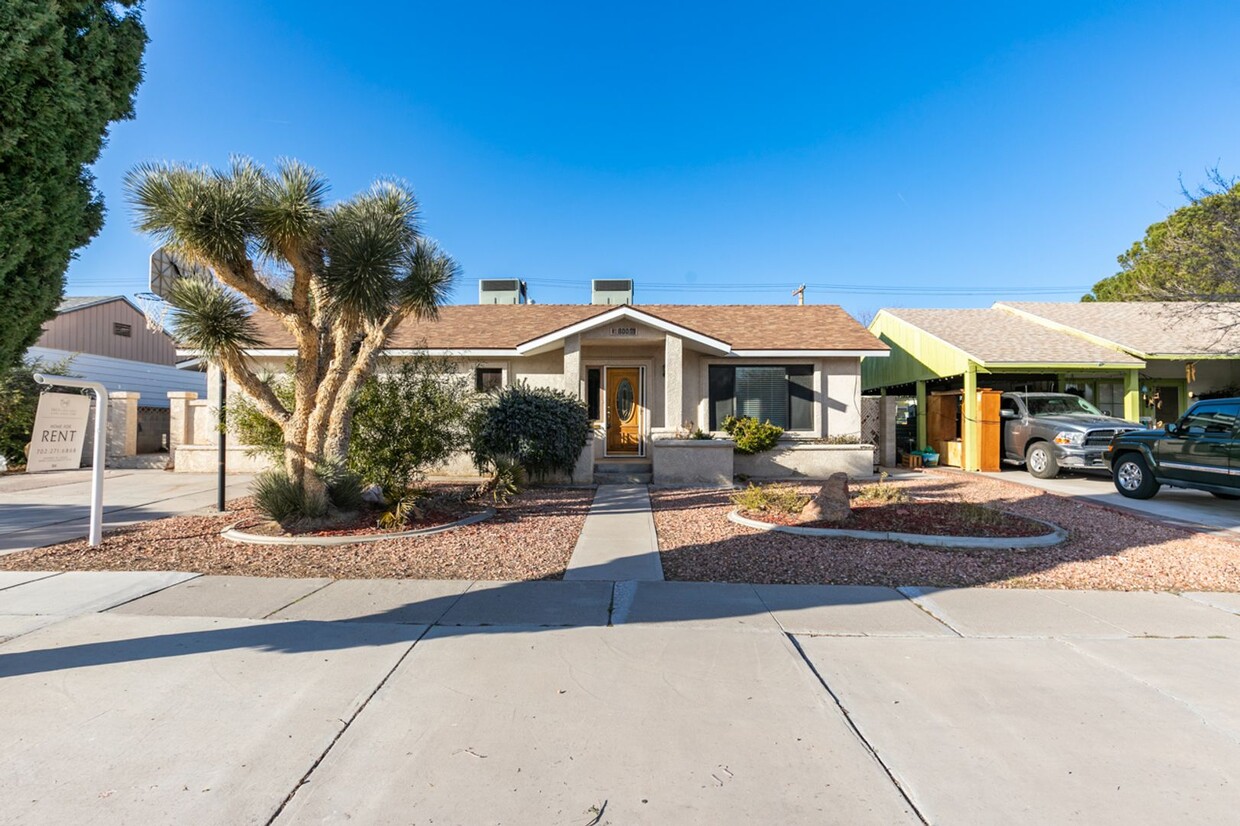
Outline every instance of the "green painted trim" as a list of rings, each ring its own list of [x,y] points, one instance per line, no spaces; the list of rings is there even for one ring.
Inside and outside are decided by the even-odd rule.
[[[970,364],[964,376],[962,422],[962,462],[964,471],[980,471],[980,439],[981,429],[976,364]]]
[[[917,381],[915,388],[917,403],[917,441],[916,450],[920,450],[927,445],[927,423],[926,419],[927,411],[927,393],[925,381]]]
[[[993,363],[989,365],[990,372],[999,372],[1009,369],[1020,369],[1039,370],[1049,372],[1077,370],[1099,371],[1106,370],[1139,370],[1147,366],[1143,363],[1124,362],[1120,363],[1044,363],[1032,362],[1030,363]]]

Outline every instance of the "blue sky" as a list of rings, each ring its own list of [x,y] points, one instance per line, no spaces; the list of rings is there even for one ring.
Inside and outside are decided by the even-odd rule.
[[[1204,2],[902,4],[374,3],[363,6],[313,0],[177,0],[149,3],[145,16],[151,38],[135,121],[117,124],[95,172],[110,209],[106,227],[69,270],[69,294],[132,293],[144,289],[150,242],[133,231],[120,180],[136,162],[162,159],[221,165],[235,152],[267,163],[289,155],[314,164],[332,180],[334,196],[346,197],[380,176],[404,178],[419,193],[426,228],[466,269],[456,302],[474,301],[478,277],[522,277],[539,303],[585,302],[591,277],[633,277],[639,303],[785,303],[797,283],[809,283],[808,300],[866,313],[884,306],[985,306],[995,299],[1070,300],[1116,269],[1115,256],[1182,202],[1177,178],[1199,184],[1209,166],[1240,174],[1240,3]]]

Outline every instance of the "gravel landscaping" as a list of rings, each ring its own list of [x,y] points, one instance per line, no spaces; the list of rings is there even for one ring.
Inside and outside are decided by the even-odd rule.
[[[1045,535],[1050,529],[1044,524],[972,503],[957,501],[916,501],[904,503],[886,503],[859,501],[854,498],[852,502],[853,514],[846,523],[821,521],[799,522],[796,515],[742,510],[741,515],[754,520],[780,525],[810,528],[842,529],[882,532],[904,532],[936,536],[1031,537]],[[799,488],[806,493],[813,493],[813,488]]]
[[[593,489],[537,489],[522,493],[485,522],[427,536],[330,547],[252,545],[235,543],[219,537],[220,530],[252,514],[245,499],[229,502],[231,513],[173,517],[107,532],[102,547],[92,548],[83,540],[0,557],[0,570],[168,570],[214,574],[283,577],[380,578],[522,580],[562,578],[593,497]]]
[[[764,583],[800,583],[1143,590],[1240,591],[1240,543],[1159,524],[1137,516],[1060,497],[1001,480],[947,471],[928,471],[908,479],[892,480],[918,497],[975,503],[1057,524],[1070,532],[1069,540],[1056,546],[1026,550],[958,550],[913,546],[893,542],[797,536],[753,530],[728,521],[727,515],[734,507],[726,491],[664,490],[651,492],[666,579]]]

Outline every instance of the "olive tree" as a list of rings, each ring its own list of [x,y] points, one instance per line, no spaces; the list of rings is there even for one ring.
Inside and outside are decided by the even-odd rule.
[[[323,496],[322,466],[342,464],[348,436],[350,401],[373,369],[393,330],[408,317],[434,317],[458,275],[459,266],[421,233],[416,197],[404,184],[380,180],[364,192],[338,203],[328,203],[328,183],[317,171],[297,161],[283,161],[272,172],[247,159],[234,159],[226,170],[167,163],[140,165],[125,179],[137,226],[182,259],[210,268],[213,279],[178,279],[169,292],[174,337],[221,369],[280,430],[283,440],[283,471],[307,496]],[[255,314],[268,314],[287,330],[294,342],[291,404],[262,379],[246,350],[263,345]]]

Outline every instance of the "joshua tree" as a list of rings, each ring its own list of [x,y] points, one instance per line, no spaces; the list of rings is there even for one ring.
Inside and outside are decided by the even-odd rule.
[[[282,161],[273,174],[248,159],[234,159],[227,171],[164,163],[139,166],[125,180],[138,227],[185,260],[210,267],[215,279],[179,279],[169,292],[175,337],[222,369],[284,433],[284,471],[307,495],[322,496],[325,487],[315,468],[342,458],[348,436],[350,399],[373,368],[392,331],[408,316],[434,317],[460,271],[456,262],[421,235],[416,198],[406,186],[384,180],[348,200],[328,205],[326,181],[314,169],[295,161]],[[293,366],[294,404],[286,407],[260,375],[244,351],[262,344],[253,318],[256,312],[276,317],[293,336],[297,353]]]

